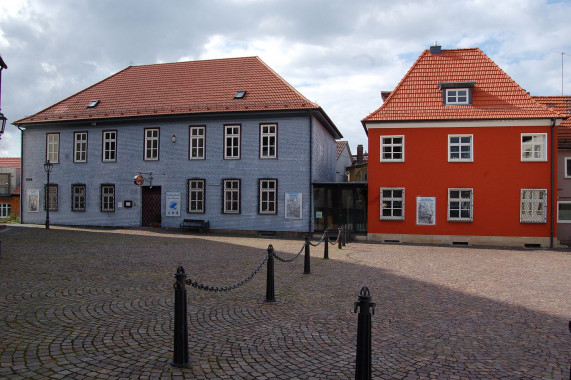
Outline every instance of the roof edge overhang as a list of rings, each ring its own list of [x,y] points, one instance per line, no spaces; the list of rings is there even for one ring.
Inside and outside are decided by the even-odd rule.
[[[325,127],[334,139],[340,139],[344,137],[337,128],[333,122],[321,107],[311,111],[311,114],[319,120]]]
[[[543,126],[552,126],[555,119],[555,126],[558,126],[564,118],[558,117],[543,117],[541,118],[517,118],[511,119],[507,118],[503,119],[461,119],[425,120],[387,121],[361,120],[366,132],[370,129],[412,128],[442,128],[465,127],[508,127]]]

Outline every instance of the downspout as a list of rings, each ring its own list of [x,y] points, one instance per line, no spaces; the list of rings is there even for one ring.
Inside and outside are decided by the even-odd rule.
[[[555,155],[554,151],[555,143],[555,139],[554,135],[556,120],[553,117],[551,127],[551,139],[550,143],[551,147],[551,171],[550,175],[551,183],[551,187],[550,206],[551,210],[550,231],[550,248],[553,248],[554,242],[555,211],[554,208],[555,186],[555,164],[554,159]]]
[[[24,170],[23,172],[24,165],[23,144],[23,140],[25,128],[21,128],[20,126],[17,126],[21,133],[21,151],[20,156],[21,156],[20,179],[20,224],[24,224],[23,220],[24,210],[24,197],[25,199],[24,185],[25,181],[24,176]]]
[[[310,111],[309,116],[309,126],[310,130],[309,149],[309,208],[309,214],[308,229],[308,233],[311,234],[312,230],[312,224],[313,208],[312,210],[313,204],[313,184],[312,171],[313,149],[313,128],[312,115]]]

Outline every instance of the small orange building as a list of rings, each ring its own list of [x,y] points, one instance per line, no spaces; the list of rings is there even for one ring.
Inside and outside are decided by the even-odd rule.
[[[4,221],[19,217],[20,215],[20,174],[21,158],[0,158],[0,221]]]
[[[423,52],[395,89],[388,96],[380,108],[361,121],[368,135],[369,150],[368,215],[368,239],[382,241],[459,244],[482,244],[514,246],[557,246],[555,206],[557,177],[557,126],[564,116],[538,103],[478,48],[442,50],[438,45]]]

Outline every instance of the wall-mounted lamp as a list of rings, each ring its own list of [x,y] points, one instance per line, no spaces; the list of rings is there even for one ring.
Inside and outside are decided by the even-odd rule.
[[[173,144],[176,143],[176,135],[173,134],[172,138],[171,139],[171,140]]]

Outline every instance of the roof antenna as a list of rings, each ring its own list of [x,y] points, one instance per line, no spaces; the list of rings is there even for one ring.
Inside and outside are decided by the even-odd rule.
[[[561,52],[561,94],[563,97],[564,93],[564,62],[563,57],[565,53],[566,52]]]

